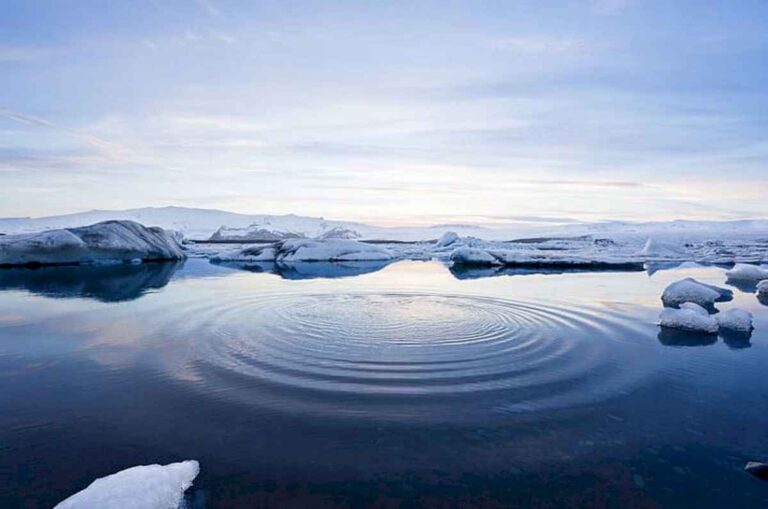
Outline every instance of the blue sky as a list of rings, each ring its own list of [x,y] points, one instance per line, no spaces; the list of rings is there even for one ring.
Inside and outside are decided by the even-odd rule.
[[[768,2],[601,0],[546,2],[323,2],[196,0],[68,1],[4,0],[0,12],[0,216],[48,215],[91,209],[175,205],[257,213],[296,213],[395,225],[453,222],[502,223],[515,220],[720,219],[768,216]]]

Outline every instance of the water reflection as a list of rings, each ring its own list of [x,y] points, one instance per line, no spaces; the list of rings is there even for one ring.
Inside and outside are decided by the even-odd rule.
[[[712,334],[679,330],[665,327],[661,327],[658,337],[658,341],[665,346],[682,347],[705,346],[715,344],[718,338],[717,334]]]
[[[288,280],[300,280],[324,278],[341,278],[358,276],[379,271],[388,265],[391,261],[368,261],[364,262],[294,262],[290,263],[260,262],[216,262],[217,265],[250,272],[273,274]]]
[[[24,268],[6,269],[0,270],[0,290],[25,290],[33,294],[55,298],[88,298],[103,302],[117,302],[135,300],[151,290],[163,288],[168,284],[175,272],[183,266],[183,262],[167,262],[163,263],[126,264],[103,266],[91,266],[43,267],[32,269]]]
[[[740,279],[727,279],[726,284],[735,288],[745,293],[755,293],[757,290],[757,281],[753,281]]]
[[[620,269],[614,268],[528,268],[514,267],[472,266],[456,264],[449,267],[450,272],[456,279],[463,280],[479,279],[488,277],[509,276],[534,275],[554,275],[584,273],[611,272],[641,272],[645,269],[641,267],[629,266]]]

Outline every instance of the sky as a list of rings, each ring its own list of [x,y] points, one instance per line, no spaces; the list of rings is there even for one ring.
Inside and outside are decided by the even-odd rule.
[[[0,5],[0,217],[52,215],[87,210],[170,205],[219,209],[245,213],[297,214],[391,225],[446,223],[500,224],[509,222],[755,218],[768,216],[768,3],[764,0],[698,1],[591,0],[555,1],[399,1],[114,0],[4,0]]]

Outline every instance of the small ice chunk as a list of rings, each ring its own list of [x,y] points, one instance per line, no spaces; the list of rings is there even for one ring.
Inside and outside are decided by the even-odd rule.
[[[748,333],[753,330],[753,324],[752,326],[753,316],[749,311],[737,308],[733,308],[715,315],[716,320],[721,328],[736,332]]]
[[[692,278],[685,278],[667,286],[662,295],[662,300],[665,306],[678,306],[685,302],[692,302],[705,307],[711,306],[716,302],[731,300],[733,296],[732,291],[712,285],[702,283]]]
[[[765,280],[760,282],[757,286],[757,290],[759,298],[764,298],[768,299],[768,280]]]
[[[437,247],[443,247],[448,246],[454,243],[460,239],[459,235],[452,231],[445,232],[437,241],[436,244]]]
[[[760,281],[768,279],[768,269],[756,265],[739,263],[725,273],[729,280],[752,281]]]
[[[680,309],[669,308],[665,308],[660,315],[660,325],[664,327],[694,332],[717,333],[719,328],[718,321],[713,317],[708,314],[707,310],[697,304],[689,302],[680,303]]]
[[[175,509],[181,504],[184,492],[191,486],[199,471],[199,462],[192,460],[164,465],[156,465],[136,466],[96,480],[83,490],[56,505],[54,509]]]

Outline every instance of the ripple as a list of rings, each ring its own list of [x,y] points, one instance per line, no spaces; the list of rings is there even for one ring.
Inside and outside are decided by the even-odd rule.
[[[207,393],[279,411],[305,412],[328,417],[350,416],[379,418],[459,420],[479,413],[496,416],[586,404],[620,394],[644,378],[651,367],[638,354],[649,342],[634,340],[642,335],[631,321],[609,310],[464,295],[441,295],[425,293],[324,293],[320,294],[248,295],[226,302],[208,303],[169,311],[166,318],[173,321],[175,330],[183,326],[189,339],[192,358],[184,367]]]

